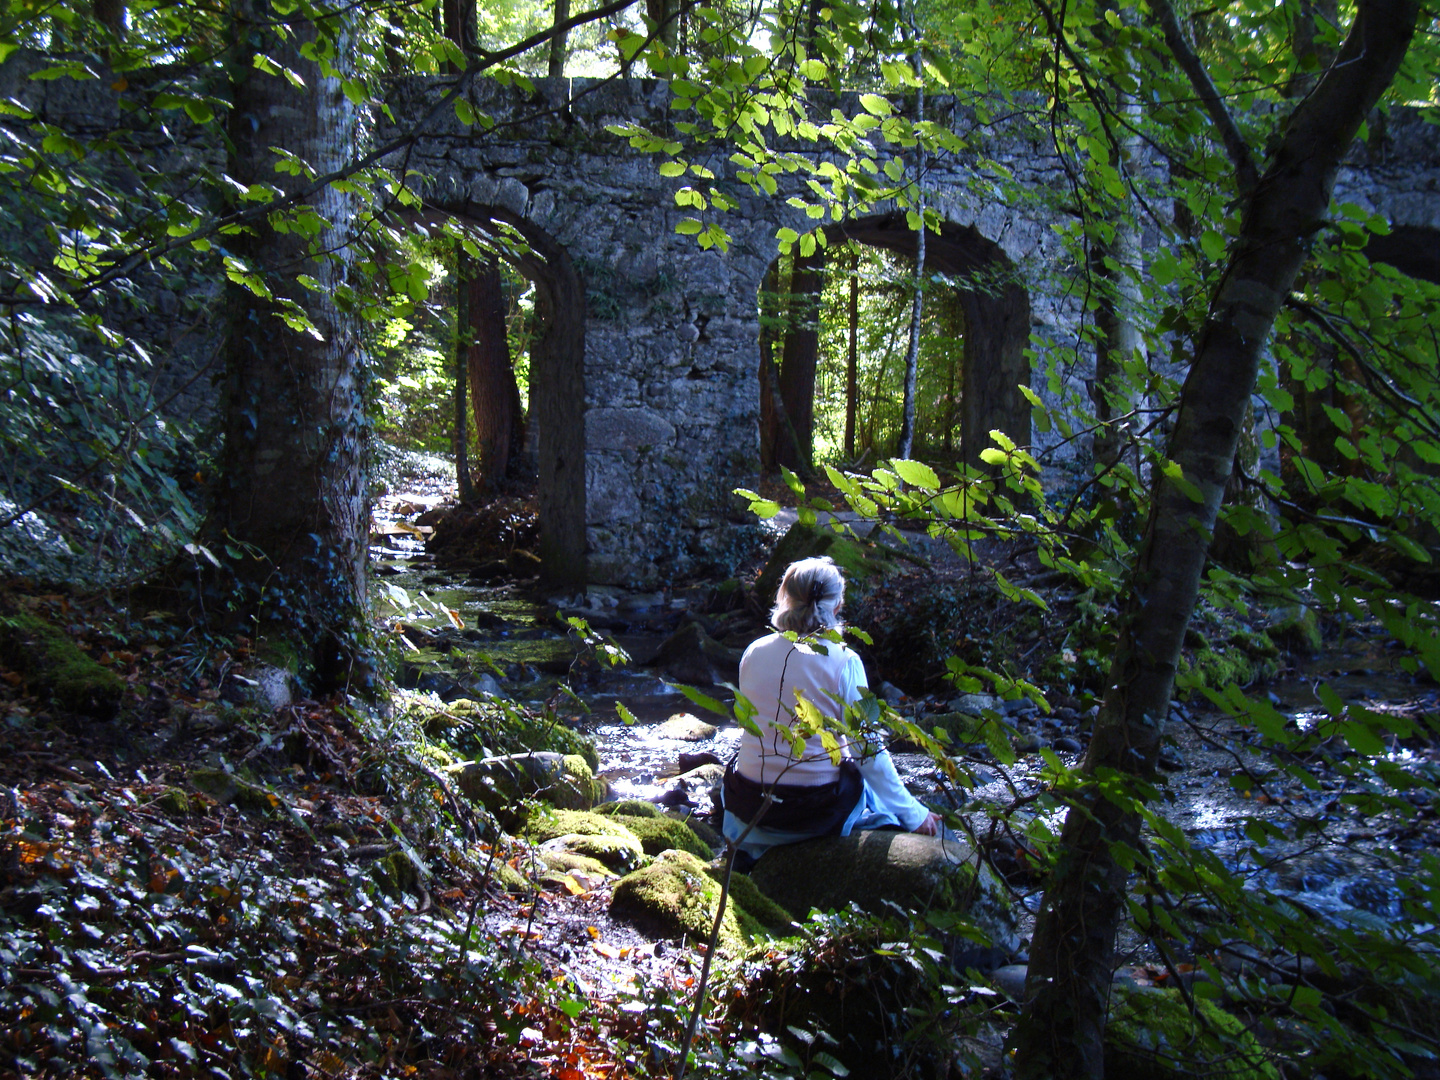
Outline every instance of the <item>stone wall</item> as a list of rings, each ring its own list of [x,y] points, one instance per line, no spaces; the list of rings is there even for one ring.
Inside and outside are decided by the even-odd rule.
[[[493,131],[469,130],[446,105],[404,154],[405,165],[429,176],[425,199],[436,208],[483,221],[488,212],[525,222],[568,253],[584,289],[582,395],[549,412],[584,430],[583,541],[589,580],[651,585],[723,563],[744,545],[748,521],[729,492],[753,484],[758,471],[758,290],[775,253],[775,234],[782,226],[804,231],[813,223],[785,201],[802,190],[799,175],[782,176],[777,196],[759,199],[742,183],[722,149],[703,159],[741,206],[723,220],[732,237],[729,253],[707,252],[673,230],[683,215],[672,199],[683,181],[660,178],[655,160],[635,153],[605,126],[635,121],[658,133],[673,121],[664,84],[638,80],[608,83],[537,81],[533,95],[477,80],[465,91],[472,108],[496,121]],[[1013,383],[1025,380],[1048,401],[1085,392],[1084,360],[1061,373],[1059,394],[1052,388],[1047,349],[1073,346],[1081,327],[1082,299],[1053,227],[1067,221],[1065,176],[1044,135],[1018,118],[987,130],[972,155],[935,155],[926,174],[930,200],[947,227],[928,258],[949,259],[953,268],[998,270],[1012,291],[1005,303],[979,292],[961,295],[971,332],[967,338],[967,438],[977,451],[990,427],[1001,427],[1021,442],[1031,441],[1027,413]],[[1353,156],[1336,193],[1421,232],[1396,239],[1423,243],[1440,224],[1440,135],[1415,117],[1398,113]],[[430,116],[451,80],[415,79],[398,84],[389,98],[396,122],[379,133],[383,140]],[[903,252],[915,250],[879,209],[876,217],[830,229]],[[930,103],[926,113],[961,133],[980,129],[968,114],[943,97]],[[987,159],[1007,168],[1027,195],[1011,203],[985,172]],[[1057,462],[1087,451],[1046,432],[1032,442]],[[1037,361],[1016,361],[1033,344]]]
[[[658,131],[670,121],[667,87],[650,80],[599,84],[540,81],[533,97],[480,81],[466,92],[472,107],[498,121],[490,133],[460,125],[449,107],[403,155],[404,165],[430,177],[421,190],[432,208],[480,221],[487,215],[522,220],[567,251],[585,286],[583,397],[571,413],[584,430],[584,515],[589,579],[651,585],[723,563],[742,548],[751,525],[730,491],[755,484],[758,471],[758,292],[775,255],[775,234],[781,226],[804,230],[812,224],[784,198],[800,189],[794,176],[776,198],[758,198],[734,178],[734,168],[719,150],[706,162],[742,205],[723,222],[732,236],[728,252],[706,251],[673,230],[685,212],[673,204],[681,181],[661,178],[654,162],[605,129],[608,124],[638,122]],[[940,158],[930,169],[935,202],[946,222],[974,228],[956,242],[985,248],[956,258],[1007,264],[1017,280],[1054,278],[1059,247],[1049,220],[1024,207],[972,201],[963,162]],[[1080,303],[1061,290],[1030,297],[1014,352],[1022,351],[1032,332],[1060,339],[1074,334]],[[397,85],[389,101],[397,123],[377,133],[384,141],[431,112],[447,84],[440,80],[416,79]],[[1023,132],[1007,132],[1003,161],[1031,185],[1053,186],[1059,170]]]

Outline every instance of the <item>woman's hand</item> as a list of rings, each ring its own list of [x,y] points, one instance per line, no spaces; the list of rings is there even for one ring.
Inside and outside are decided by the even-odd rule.
[[[935,836],[940,835],[940,831],[942,827],[941,818],[937,813],[931,812],[922,823],[913,830],[916,834],[931,836]]]

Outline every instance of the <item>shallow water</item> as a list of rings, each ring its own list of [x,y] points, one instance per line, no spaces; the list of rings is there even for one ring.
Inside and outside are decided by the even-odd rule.
[[[458,618],[463,636],[448,635],[443,643],[469,661],[468,668],[499,671],[500,690],[519,701],[562,703],[557,687],[568,680],[584,705],[569,710],[574,723],[597,739],[602,773],[616,798],[658,799],[677,785],[680,754],[709,752],[723,762],[733,754],[741,734],[734,721],[707,714],[649,670],[638,665],[609,670],[589,659],[586,646],[554,618],[559,606],[578,606],[584,598],[558,597],[536,600],[508,587],[458,586],[438,575],[417,538],[396,535],[372,552],[383,567],[376,592],[396,624],[433,632],[452,630]],[[1283,823],[1290,814],[1321,814],[1338,792],[1271,785],[1262,800],[1231,786],[1237,758],[1246,756],[1246,730],[1227,718],[1203,714],[1191,703],[1219,750],[1175,723],[1185,767],[1169,777],[1169,816],[1199,845],[1213,851],[1234,870],[1253,865],[1256,854],[1244,831],[1245,822],[1256,817]],[[1438,691],[1400,669],[1382,634],[1357,633],[1305,664],[1301,670],[1260,690],[1302,729],[1326,718],[1316,687],[1323,680],[1345,701],[1376,710],[1440,711]],[[1283,860],[1278,870],[1250,870],[1252,885],[1292,899],[1315,913],[1345,921],[1398,915],[1398,896],[1389,867],[1375,855],[1373,842],[1369,852],[1330,848]],[[960,809],[1003,805],[1039,789],[1043,764],[1038,754],[1026,755],[1009,768],[987,760],[968,761],[977,783],[965,792],[942,791],[934,765],[921,754],[896,753],[896,763],[911,789],[929,803]],[[655,631],[625,634],[618,642],[639,659],[650,657],[670,627],[664,597],[619,597],[629,620],[643,622],[650,613]],[[712,736],[692,741],[663,737],[657,726],[676,713],[689,713],[717,727]],[[701,813],[709,811],[707,793],[692,785],[688,795]],[[1259,854],[1262,859],[1294,853],[1277,844]],[[618,699],[636,720],[623,723],[615,707]],[[730,703],[724,688],[701,687],[704,692]],[[447,667],[440,659],[425,659],[439,676]],[[1079,754],[1060,754],[1072,763]]]

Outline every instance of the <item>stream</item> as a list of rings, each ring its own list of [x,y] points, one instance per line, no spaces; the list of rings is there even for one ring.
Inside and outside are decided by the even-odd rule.
[[[734,721],[703,713],[649,666],[664,639],[707,599],[704,587],[636,594],[611,587],[537,597],[511,585],[460,585],[436,569],[416,528],[382,521],[382,534],[371,539],[377,597],[405,651],[400,683],[448,699],[497,695],[531,706],[546,704],[597,741],[602,774],[615,798],[652,799],[710,814],[709,784],[679,780],[681,754],[710,754],[727,761],[741,736]],[[1256,861],[1245,823],[1256,816],[1282,825],[1296,817],[1324,815],[1340,823],[1343,840],[1306,851],[1287,841],[1264,849],[1269,870],[1250,869],[1252,884],[1294,900],[1302,909],[1346,922],[1397,917],[1399,902],[1385,853],[1424,849],[1435,843],[1435,815],[1427,796],[1412,815],[1392,814],[1385,820],[1346,820],[1341,782],[1319,767],[1320,787],[1315,791],[1274,772],[1258,790],[1232,780],[1262,762],[1248,745],[1254,734],[1198,697],[1173,709],[1169,730],[1175,741],[1164,751],[1170,819],[1234,868]],[[1016,727],[1021,754],[1013,766],[1001,766],[981,747],[969,747],[962,763],[975,780],[969,791],[943,791],[936,768],[924,754],[895,753],[901,774],[921,800],[960,811],[978,833],[987,829],[991,811],[1039,789],[1044,762],[1037,750],[1048,747],[1069,764],[1078,760],[1088,739],[1088,716],[1063,708],[1044,716],[1030,704],[990,702]],[[1274,706],[1302,729],[1326,718],[1315,684],[1324,680],[1346,702],[1414,717],[1440,712],[1440,691],[1399,669],[1382,633],[1360,627],[1289,677],[1265,687]],[[613,669],[597,663],[588,647],[555,616],[581,615],[629,653],[633,662]],[[1391,758],[1440,768],[1433,751],[1389,747]],[[898,701],[901,713],[956,709],[957,700]],[[723,687],[701,686],[700,690],[729,705],[732,697]],[[634,716],[634,724],[621,722],[617,700]],[[700,721],[664,722],[686,712]]]

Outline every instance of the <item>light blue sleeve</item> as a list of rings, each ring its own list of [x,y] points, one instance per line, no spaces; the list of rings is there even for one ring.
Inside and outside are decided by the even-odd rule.
[[[928,818],[930,811],[910,793],[899,776],[889,752],[882,749],[878,754],[861,760],[860,769],[862,776],[875,795],[882,808],[893,814],[907,830],[912,832]]]
[[[902,781],[888,752],[882,749],[878,754],[861,758],[860,764],[861,774],[883,807],[899,819],[906,830],[913,831],[928,818],[930,811],[909,792]],[[861,690],[869,687],[863,663],[855,653],[847,648],[847,661],[842,673],[842,692],[847,703],[859,700]]]

